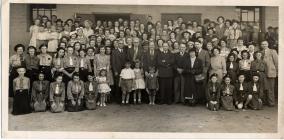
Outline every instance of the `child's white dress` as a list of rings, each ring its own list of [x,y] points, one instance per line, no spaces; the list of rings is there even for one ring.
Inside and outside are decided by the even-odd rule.
[[[133,71],[134,69],[135,79],[135,89],[145,89],[145,82],[143,77],[143,73],[141,69],[134,68]]]
[[[111,89],[108,84],[109,83],[105,83],[107,82],[107,77],[98,77],[96,78],[98,85],[98,92],[101,93],[108,93],[112,90]]]
[[[37,38],[39,30],[39,27],[35,25],[33,25],[30,27],[30,31],[32,35],[30,41],[29,46],[34,46],[35,48],[37,44],[36,43]]]

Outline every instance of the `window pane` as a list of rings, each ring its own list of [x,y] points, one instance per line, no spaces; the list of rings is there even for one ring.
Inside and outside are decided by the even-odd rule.
[[[248,21],[254,21],[254,11],[248,11]]]

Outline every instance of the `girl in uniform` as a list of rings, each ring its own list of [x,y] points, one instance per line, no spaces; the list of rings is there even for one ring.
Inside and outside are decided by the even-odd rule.
[[[95,51],[93,47],[89,47],[86,49],[87,51],[86,59],[90,62],[87,63],[89,63],[91,68],[91,72],[94,73],[94,61],[95,57],[94,53],[95,55],[94,51]]]
[[[97,82],[94,80],[93,73],[88,73],[88,81],[84,83],[86,84],[84,85],[85,91],[85,103],[86,107],[88,110],[92,110],[96,109],[96,101],[98,93],[97,86]]]
[[[33,46],[29,46],[27,50],[28,50],[27,54],[28,54],[25,59],[26,69],[27,69],[26,74],[28,78],[30,78],[31,85],[36,79],[37,79],[39,71],[39,59],[36,55],[36,48]],[[31,86],[30,88],[32,88]]]
[[[9,96],[12,97],[13,97],[14,93],[13,95],[13,81],[17,76],[18,78],[17,67],[22,66],[24,66],[25,65],[24,56],[23,54],[25,50],[25,46],[21,44],[17,44],[14,48],[14,52],[15,50],[16,54],[12,55],[9,60],[10,65],[9,70],[10,68],[9,72],[10,70],[9,79]]]
[[[44,74],[46,78],[46,80],[50,81],[52,80],[51,69],[52,60],[52,56],[50,56],[47,52],[48,46],[46,44],[42,44],[39,48],[41,52],[38,56],[39,60],[39,71],[42,71]]]
[[[228,56],[226,64],[227,73],[231,78],[231,82],[232,84],[236,83],[237,79],[237,75],[239,70],[239,66],[237,62],[234,60],[236,60],[235,58],[236,56],[232,53],[231,52]]]
[[[97,77],[96,76],[96,80],[98,84],[98,93],[100,94],[100,98],[99,105],[102,106],[106,106],[106,95],[109,94],[110,94],[111,88],[110,90],[109,83],[107,77],[107,70],[105,69],[101,69]]]
[[[79,77],[79,73],[74,73],[72,77],[73,78],[72,80],[68,82],[67,91],[67,96],[68,100],[67,109],[68,112],[75,112],[82,111],[83,109],[83,105],[84,89],[84,85],[83,81],[81,81]]]
[[[139,60],[135,62],[135,68],[133,70],[135,75],[135,79],[134,96],[133,95],[134,101],[133,99],[134,103],[135,105],[136,103],[137,100],[138,102],[138,104],[141,104],[141,90],[145,89],[144,73],[143,69],[142,69],[140,64],[141,64]],[[137,99],[136,101],[136,97],[138,94],[138,100]]]
[[[13,115],[17,115],[26,114],[31,112],[30,103],[30,98],[29,94],[30,86],[30,82],[29,78],[28,78],[24,76],[26,71],[25,67],[21,66],[17,68],[18,76],[18,77],[13,80],[13,90],[14,96],[13,105],[13,109],[12,113]]]
[[[63,60],[65,52],[65,49],[61,47],[60,47],[58,48],[57,49],[57,53],[56,53],[54,58],[53,59],[51,72],[52,74],[53,80],[55,80],[55,75],[62,74],[62,73],[64,69],[63,64]]]
[[[32,91],[32,99],[34,111],[37,112],[46,111],[47,101],[47,100],[49,93],[49,81],[45,80],[44,74],[43,73],[39,73],[38,76],[38,80],[33,82]]]
[[[64,83],[67,85],[70,80],[72,79],[72,75],[76,72],[79,72],[79,64],[78,59],[74,54],[74,48],[70,46],[67,47],[67,52],[63,59],[63,63],[64,71],[63,69],[64,77]]]
[[[80,49],[79,52],[78,63],[79,61],[79,75],[81,80],[85,82],[87,81],[87,76],[88,72],[91,72],[90,60],[89,62],[85,56],[86,53],[84,49]]]
[[[252,77],[252,81],[249,84],[249,94],[247,100],[245,104],[245,108],[247,108],[247,106],[251,107],[252,109],[257,110],[262,109],[262,101],[261,99],[263,95],[263,87],[259,80],[260,80],[260,77],[258,73],[253,73]]]
[[[52,82],[50,85],[50,90],[49,95],[50,105],[51,103],[50,110],[51,112],[56,113],[62,112],[64,111],[65,103],[65,84],[61,81],[63,81],[63,76],[61,74],[57,74],[56,76],[55,74],[55,82]]]
[[[245,84],[245,74],[243,73],[239,73],[238,80],[238,81],[235,85],[235,104],[238,110],[239,109],[244,109],[242,108],[246,109],[245,104],[246,101],[248,97],[249,92],[249,88],[247,84],[246,82]]]
[[[210,76],[210,80],[208,84],[207,85],[206,89],[207,105],[206,105],[209,110],[215,111],[219,110],[220,102],[220,90],[221,86],[220,85],[217,81],[217,77],[218,77],[216,73],[215,73]]]
[[[221,86],[220,93],[221,91],[221,96],[220,101],[222,106],[224,110],[231,111],[235,109],[234,105],[235,93],[235,89],[233,85],[231,83],[231,79],[229,75],[226,75],[223,79],[223,84]]]
[[[242,58],[239,62],[239,70],[240,70],[239,72],[244,74],[245,78],[246,78],[245,81],[248,82],[251,80],[251,70],[250,72],[251,64],[251,60],[248,58],[250,57],[248,52],[247,50],[243,50],[241,53]]]

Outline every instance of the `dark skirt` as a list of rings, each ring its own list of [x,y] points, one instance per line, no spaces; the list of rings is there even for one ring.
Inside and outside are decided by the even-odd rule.
[[[10,70],[9,81],[9,97],[14,97],[13,86],[13,81],[18,75],[17,71],[15,70],[17,69],[12,67],[11,72]]]
[[[79,69],[79,74],[80,80],[84,81],[85,83],[87,81],[88,71],[88,69],[82,68]]]
[[[63,76],[63,80],[65,84],[65,85],[69,85],[68,84],[68,83],[71,79],[72,81],[72,77],[70,77],[66,75]],[[65,72],[66,71],[69,73],[71,73],[75,71],[75,67],[68,67],[70,68],[65,68]],[[67,86],[64,86],[66,87],[67,90]]]
[[[197,89],[195,81],[195,77],[192,75],[185,75],[184,78],[184,83],[185,81],[184,88],[184,94],[185,100],[189,100],[187,101],[194,103],[196,102],[197,95],[197,91],[196,91]]]
[[[45,79],[51,82],[52,80],[51,67],[52,66],[39,66],[39,71],[42,71],[44,73],[45,77]]]
[[[29,94],[27,89],[23,90],[17,90],[15,93],[13,103],[13,109],[12,114],[14,115],[18,115],[31,113],[30,102]]]
[[[253,109],[258,110],[263,109],[263,105],[262,102],[259,102],[260,97],[256,94],[254,93],[253,92],[251,102],[249,103],[249,107],[251,107]]]
[[[96,101],[97,97],[96,97],[95,93],[91,93],[93,94],[86,94],[85,97],[85,103],[86,109],[91,110],[97,109],[96,108]]]
[[[240,103],[245,102],[247,99],[248,95],[246,95],[244,91],[237,91],[236,94],[237,94],[236,101],[238,101]]]
[[[38,93],[37,93],[35,101],[33,101],[34,103],[33,102],[33,107],[35,112],[39,112],[46,111],[47,103],[45,97],[46,99],[46,95]]]
[[[51,105],[50,107],[50,111],[54,113],[59,113],[64,111],[65,107],[64,102],[61,101],[61,95],[55,95],[54,97],[54,101]]]
[[[224,109],[225,110],[230,111],[235,109],[234,103],[233,100],[233,96],[221,96],[221,104]]]
[[[160,97],[159,95],[160,103],[162,104],[171,104],[173,101],[173,79],[172,77],[166,78],[161,77],[160,76],[159,81]]]
[[[73,94],[73,98],[74,96],[75,98],[74,97],[75,105],[73,105],[71,100],[68,100],[67,109],[68,112],[78,112],[83,110],[84,109],[83,106],[83,100],[79,99],[77,94]],[[78,100],[81,100],[81,103],[79,104],[78,105]]]

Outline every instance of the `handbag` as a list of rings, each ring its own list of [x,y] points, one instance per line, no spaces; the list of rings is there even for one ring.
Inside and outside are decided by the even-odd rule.
[[[202,74],[197,74],[199,75],[195,75],[195,78],[196,82],[199,82],[204,80],[205,78],[206,77]]]

